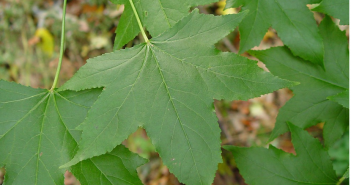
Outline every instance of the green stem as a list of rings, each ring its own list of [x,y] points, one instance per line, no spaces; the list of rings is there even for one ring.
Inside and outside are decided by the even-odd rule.
[[[342,178],[340,178],[336,185],[341,185],[342,182],[347,178],[348,178],[349,174],[349,168],[345,173]]]
[[[346,178],[347,177],[343,177],[340,179],[339,180],[336,185],[341,185],[341,184]]]
[[[54,87],[55,89],[58,81],[58,79],[61,68],[63,57],[64,50],[65,34],[65,22],[66,8],[67,0],[64,0],[62,16],[62,24],[61,37],[61,41],[60,52],[59,61],[55,77],[53,84],[50,90],[51,91],[53,91]]]
[[[129,0],[130,3],[134,13],[139,26],[139,28],[145,41],[145,42],[149,44],[150,43],[148,38],[145,32],[141,22],[138,14],[134,5],[134,4],[132,0]]]

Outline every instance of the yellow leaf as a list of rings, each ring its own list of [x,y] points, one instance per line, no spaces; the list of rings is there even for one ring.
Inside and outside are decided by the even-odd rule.
[[[39,37],[40,39],[40,41],[38,45],[41,50],[50,57],[52,56],[54,49],[54,39],[51,33],[45,28],[40,28],[36,30],[35,36]]]
[[[231,8],[224,10],[226,4],[226,0],[221,0],[221,1],[217,3],[218,7],[218,9],[216,11],[217,14],[222,15],[233,14],[237,14],[238,12],[235,8]]]

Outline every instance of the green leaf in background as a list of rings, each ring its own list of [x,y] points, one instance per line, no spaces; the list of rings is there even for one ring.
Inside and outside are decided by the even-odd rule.
[[[349,184],[349,181],[345,181],[347,179],[349,179],[349,173],[350,175],[349,169],[349,167],[343,175],[342,178],[340,178],[337,184],[338,185],[345,184],[343,183],[344,181],[345,183],[346,184]]]
[[[83,133],[78,153],[72,161],[64,166],[73,165],[84,159],[103,154],[111,150],[124,140],[140,126],[144,127],[147,133],[163,161],[181,182],[192,185],[205,184],[211,184],[219,162],[221,162],[220,137],[220,130],[213,109],[213,98],[246,100],[285,87],[296,84],[275,77],[259,68],[256,63],[233,53],[223,53],[213,48],[213,44],[231,32],[243,18],[246,12],[234,15],[218,16],[200,14],[195,10],[176,25],[161,35],[150,40],[148,44],[144,43],[129,49],[115,51],[90,60],[61,89],[79,90],[96,87],[106,87],[103,92],[91,109],[86,120],[82,125]]]
[[[156,1],[152,0],[112,0],[110,1],[116,4],[124,4],[125,8],[118,25],[115,38],[114,49],[119,49],[130,41],[135,38],[140,31],[138,26],[137,19],[136,19],[132,9],[131,2],[135,7],[142,24],[144,25],[151,35],[152,37],[156,37],[165,31],[173,26],[177,22],[187,15],[189,14],[190,7],[201,5],[210,4],[219,0],[160,0]]]
[[[349,0],[323,0],[318,6],[311,10],[324,13],[334,17],[340,19],[340,24],[343,25],[349,25]]]
[[[84,120],[90,107],[100,94],[102,89],[85,90],[80,92],[66,91],[59,92],[55,91],[51,92],[44,89],[35,89],[17,84],[4,81],[0,81],[0,167],[5,166],[6,172],[4,185],[31,184],[35,185],[50,184],[64,184],[64,170],[58,167],[72,158],[77,150],[77,143],[80,138],[81,131],[76,130],[75,127]],[[116,184],[127,184],[122,182],[122,180],[134,182],[130,184],[141,184],[136,173],[135,168],[143,164],[141,159],[134,162],[127,161],[137,158],[137,155],[127,151],[120,146],[112,152],[108,154],[83,161],[72,168],[78,178],[85,177],[98,183],[85,183],[81,180],[82,184],[115,184],[111,182],[121,182]],[[112,161],[103,161],[108,158],[120,150],[124,151]]]
[[[326,184],[331,184],[335,185],[338,181],[338,179],[333,168],[330,158],[326,150],[322,146],[318,139],[313,138],[309,133],[292,124],[288,123],[291,134],[293,144],[296,152],[296,156],[285,152],[270,145],[269,149],[257,147],[250,147],[250,148],[231,146],[224,146],[225,149],[231,151],[239,169],[240,173],[248,184],[255,185],[279,185]]]
[[[320,26],[320,31],[324,39],[325,51],[324,62],[325,66],[325,70],[321,67],[311,63],[293,55],[289,49],[285,47],[278,47],[263,51],[250,51],[250,53],[266,64],[268,68],[273,74],[285,79],[297,81],[301,84],[292,88],[294,95],[279,111],[275,127],[270,139],[271,140],[288,131],[286,123],[288,121],[303,128],[307,128],[320,122],[325,122],[323,133],[326,146],[331,146],[337,139],[341,137],[347,128],[348,124],[349,110],[340,105],[327,99],[330,96],[343,92],[349,88],[349,60],[348,41],[344,32],[340,31],[338,27],[333,22],[330,17],[326,17],[322,22]]]
[[[344,174],[342,178],[345,179],[349,178],[349,167],[346,172]],[[342,179],[341,178],[341,180],[342,180]]]
[[[342,176],[348,168],[349,166],[349,133],[346,133],[343,137],[336,142],[335,143],[334,145],[329,148],[328,152],[333,162],[333,167],[336,172],[336,173],[338,176]]]
[[[312,12],[307,7],[305,1],[295,0],[294,1],[288,0],[267,0],[263,1],[259,0],[227,0],[226,8],[233,8],[242,6],[242,10],[249,10],[249,14],[242,21],[239,26],[240,36],[240,46],[239,53],[242,53],[258,45],[261,41],[270,26],[271,26],[277,31],[279,36],[287,47],[291,49],[293,54],[299,56],[323,67],[323,48],[322,39],[319,33],[317,25]]]
[[[338,94],[328,97],[328,99],[334,101],[347,108],[349,108],[349,90],[345,90],[347,91],[344,91]]]

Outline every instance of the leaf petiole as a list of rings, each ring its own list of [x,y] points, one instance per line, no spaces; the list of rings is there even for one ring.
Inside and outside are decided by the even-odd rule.
[[[61,41],[60,52],[59,61],[53,84],[50,90],[51,91],[53,91],[56,87],[58,80],[59,75],[61,68],[63,57],[64,48],[65,36],[65,20],[66,10],[67,0],[64,0],[63,6],[62,19]]]
[[[134,13],[139,26],[139,28],[146,43],[148,44],[150,43],[148,38],[145,32],[141,22],[138,14],[134,5],[133,1],[131,0],[129,0],[130,3]]]
[[[341,177],[336,185],[341,185],[342,182],[349,177],[349,169],[347,169],[347,170],[342,177],[342,179]]]

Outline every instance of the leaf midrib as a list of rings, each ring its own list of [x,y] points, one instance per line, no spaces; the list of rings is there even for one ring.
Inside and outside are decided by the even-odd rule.
[[[318,81],[320,81],[327,84],[341,88],[345,90],[347,90],[347,88],[342,86],[338,84],[333,84],[335,83],[328,81],[330,80],[323,79],[316,76],[311,76],[313,75],[308,74],[304,71],[296,69],[291,66],[289,66],[284,63],[283,63],[279,60],[273,60],[276,62],[294,71],[298,73],[306,76],[317,80]],[[259,53],[259,55],[263,56],[270,57],[270,56],[264,53]],[[267,64],[265,61],[264,63],[267,65]],[[277,47],[280,48],[284,48],[282,47]],[[275,64],[271,65],[274,66],[274,65]],[[307,62],[306,60],[305,62]],[[315,63],[314,65],[316,65]]]
[[[108,175],[102,172],[104,171],[100,169],[92,159],[89,159],[100,172],[111,184],[115,184],[107,177],[110,175]],[[119,177],[111,176],[125,182],[129,184],[133,185],[133,183],[124,179],[123,179]],[[124,165],[123,167],[126,169]],[[127,170],[128,172],[128,169]]]
[[[310,153],[306,146],[305,146],[304,142],[300,142],[304,149],[308,154],[308,156],[313,163],[314,165],[315,166],[327,177],[333,181],[338,181],[338,179],[334,179],[332,178],[328,175],[317,165],[313,159],[313,158]],[[301,141],[303,141],[299,134],[296,134],[296,137]]]
[[[198,170],[197,164],[194,157],[193,152],[193,150],[187,134],[184,129],[183,124],[181,120],[176,107],[174,103],[171,95],[169,91],[168,86],[165,79],[163,75],[163,73],[159,65],[159,63],[155,55],[155,54],[151,48],[150,52],[151,52],[154,59],[159,72],[166,90],[168,96],[173,108],[179,122],[184,135],[185,135],[187,142],[187,143],[190,148],[191,153],[194,164],[197,171],[198,178],[200,179],[202,185],[203,183]],[[174,134],[174,130],[176,129],[173,129],[173,136]]]
[[[132,92],[135,85],[139,79],[140,76],[142,72],[144,67],[145,67],[148,51],[149,48],[146,46],[147,47],[147,51],[143,51],[145,52],[145,55],[143,63],[139,71],[138,75],[133,83],[131,88],[128,92],[128,93],[119,107],[119,108],[111,120],[106,126],[94,139],[91,143],[94,143],[97,139],[97,138],[101,136],[101,135],[107,128],[112,122],[112,121],[122,108],[124,104],[127,100],[131,92]],[[94,145],[89,145],[89,146],[84,149],[86,150],[92,147]],[[144,48],[141,49],[144,50]]]
[[[199,68],[204,71],[206,72],[209,71],[214,74],[217,75],[224,76],[230,78],[239,79],[245,81],[256,83],[267,84],[274,84],[276,83],[272,83],[262,82],[254,81],[238,77],[239,76],[232,76],[216,72],[216,71],[211,70],[213,67],[207,69],[201,66],[196,65],[192,63],[184,61],[184,59],[181,59],[166,51],[161,49],[161,48],[155,45],[152,46],[156,48],[166,54],[179,61],[187,64],[190,65],[195,68]],[[221,66],[215,66],[218,67],[223,67]]]
[[[258,15],[259,0],[257,0],[256,11],[252,12],[256,15],[254,17],[254,21],[253,21],[254,23],[250,30],[247,38],[245,39],[248,39],[249,38],[251,34],[254,29],[255,28],[253,28],[256,22]],[[243,38],[242,40],[242,35],[244,34],[240,34],[241,43],[239,44],[241,44],[239,49],[241,54],[243,52],[242,49],[243,48],[245,48],[248,42],[248,40],[245,40],[245,42]],[[245,21],[246,21],[246,18],[242,19]],[[263,23],[267,25],[267,22],[265,22]],[[241,30],[241,32],[245,31],[247,30]],[[270,25],[269,22],[268,25]],[[239,29],[241,28],[240,26]]]
[[[36,171],[36,175],[35,184],[38,184],[38,175],[39,169],[40,153],[41,146],[43,131],[44,123],[46,116],[46,114],[51,97],[52,99],[53,94],[49,92],[48,95],[49,96],[46,103],[42,119],[40,128],[39,139],[38,147],[37,152],[37,160]],[[51,178],[51,174],[49,172],[49,174]]]
[[[301,37],[302,38],[304,38],[304,34],[301,34],[300,31],[295,24],[290,18],[277,0],[274,0],[275,2],[279,7],[284,14],[292,24],[295,28]],[[316,58],[316,59],[321,60],[313,49],[312,50],[313,54]],[[309,42],[304,42],[310,47],[308,48],[313,48],[310,44]],[[322,65],[324,65],[323,62],[322,60]],[[302,39],[305,40],[307,39]]]
[[[165,18],[170,29],[171,25],[168,19],[169,19],[165,11],[162,3],[161,0],[158,0],[158,1],[160,5]]]

